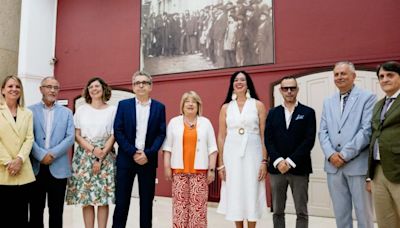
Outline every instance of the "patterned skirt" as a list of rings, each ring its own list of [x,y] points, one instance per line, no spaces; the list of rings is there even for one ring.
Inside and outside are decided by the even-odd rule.
[[[79,145],[74,154],[72,161],[72,175],[68,181],[67,188],[66,199],[67,205],[74,205],[78,204],[84,206],[92,205],[101,206],[107,205],[115,202],[115,171],[116,169],[115,164],[116,156],[114,152],[109,152],[102,161],[100,171],[96,174],[93,173],[93,165],[96,160],[94,155],[90,152],[87,152]],[[92,143],[99,147],[103,147],[105,142]]]

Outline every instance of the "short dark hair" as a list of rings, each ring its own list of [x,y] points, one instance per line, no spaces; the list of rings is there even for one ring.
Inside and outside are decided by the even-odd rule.
[[[292,79],[296,81],[296,85],[297,83],[297,81],[295,77],[293,76],[286,76],[282,78],[279,82],[280,85],[282,82],[282,81]]]
[[[379,78],[379,71],[382,69],[386,71],[390,71],[398,73],[400,76],[400,63],[396,61],[388,61],[378,66],[376,72],[376,73]]]
[[[236,77],[241,73],[244,75],[245,75],[247,87],[248,87],[251,97],[255,99],[259,100],[258,96],[255,89],[253,82],[249,74],[245,71],[238,71],[233,73],[230,79],[230,82],[226,98],[224,102],[224,104],[225,104],[229,103],[232,99],[233,88],[233,84]]]
[[[111,88],[102,78],[98,77],[94,77],[90,79],[89,80],[83,90],[82,95],[82,97],[85,99],[86,103],[91,104],[92,100],[89,93],[88,88],[93,82],[98,81],[102,86],[103,92],[102,96],[102,100],[105,102],[109,100],[111,97],[111,93],[112,89]]]

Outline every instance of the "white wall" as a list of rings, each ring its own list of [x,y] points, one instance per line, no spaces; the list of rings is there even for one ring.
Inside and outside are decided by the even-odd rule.
[[[18,73],[24,85],[26,103],[29,105],[37,102],[42,98],[38,88],[40,84],[41,79],[48,76],[54,76],[54,67],[51,62],[55,54],[55,40],[56,26],[57,0],[22,0],[21,13],[20,38],[18,68]]]

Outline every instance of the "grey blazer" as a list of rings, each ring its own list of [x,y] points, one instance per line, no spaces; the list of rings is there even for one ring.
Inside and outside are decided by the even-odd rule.
[[[346,162],[341,168],[346,175],[366,175],[368,166],[368,149],[371,133],[371,125],[372,111],[376,100],[376,96],[355,86],[350,94],[342,114],[340,110],[340,96],[338,92],[332,96],[325,99],[324,101],[319,133],[319,139],[321,147],[325,156],[324,170],[328,173],[336,173],[338,169],[327,160],[333,153],[340,152],[343,156]]]

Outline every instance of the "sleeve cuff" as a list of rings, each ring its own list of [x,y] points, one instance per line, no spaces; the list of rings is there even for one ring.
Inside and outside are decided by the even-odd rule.
[[[296,168],[296,165],[289,157],[285,159],[290,165],[292,168]]]
[[[17,155],[20,159],[21,157],[22,163],[24,163],[24,157],[21,155]]]
[[[279,163],[284,160],[282,157],[280,157],[276,159],[273,163],[274,168],[276,168]]]

